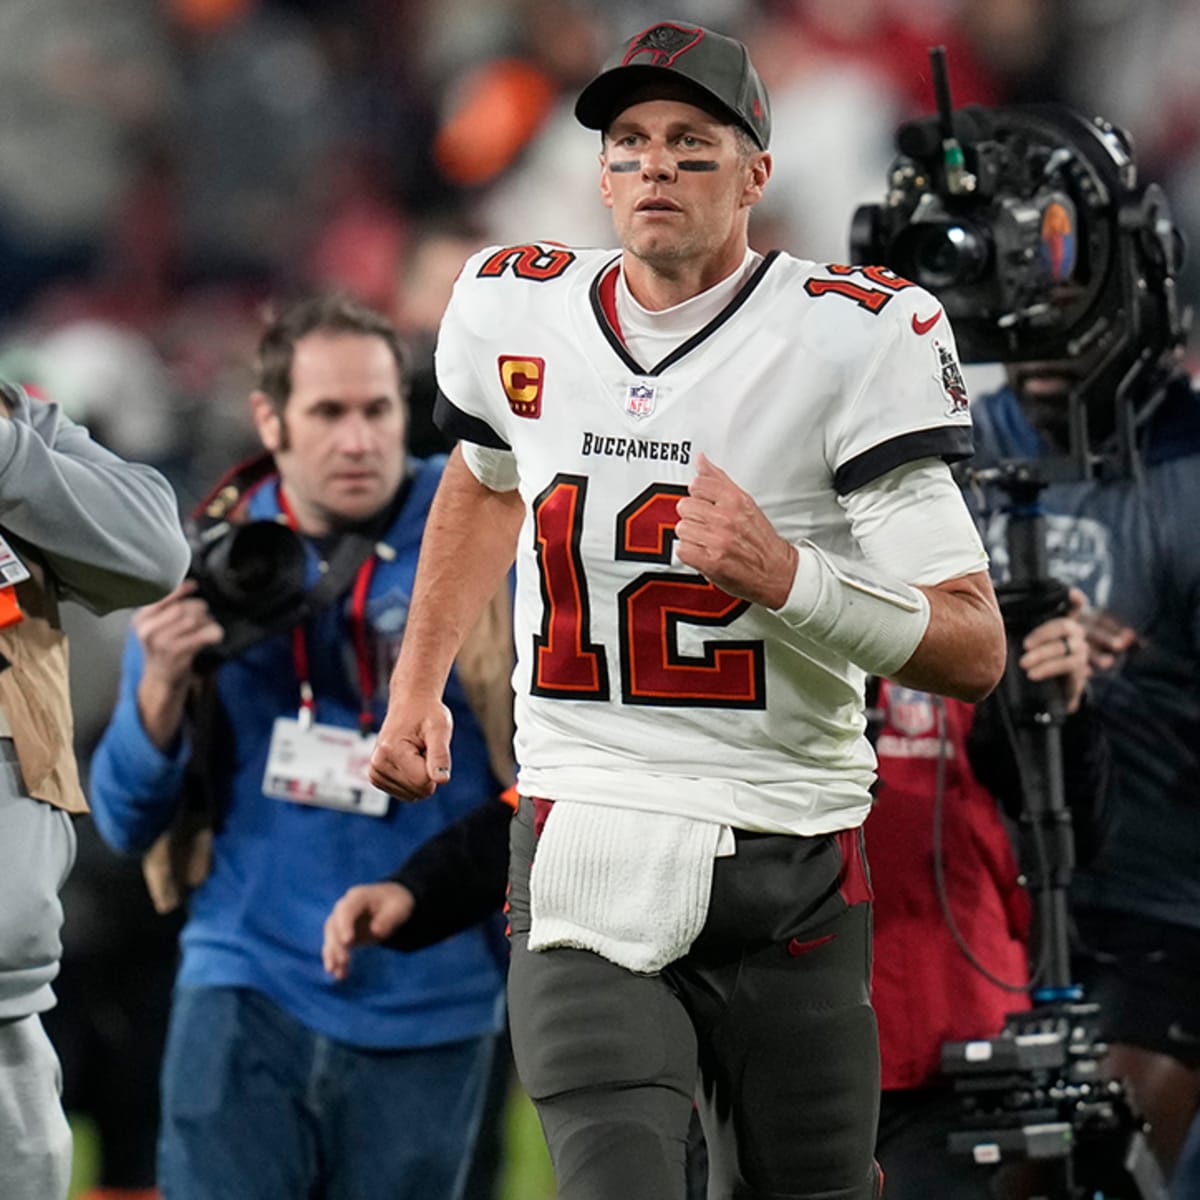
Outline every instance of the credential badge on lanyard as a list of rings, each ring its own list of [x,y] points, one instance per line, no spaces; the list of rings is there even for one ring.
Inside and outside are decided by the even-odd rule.
[[[22,620],[23,616],[16,598],[15,588],[17,584],[30,578],[30,572],[16,554],[6,539],[0,534],[0,628],[6,627]]]

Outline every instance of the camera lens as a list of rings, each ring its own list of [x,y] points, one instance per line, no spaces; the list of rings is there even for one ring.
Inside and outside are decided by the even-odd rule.
[[[969,225],[953,222],[911,224],[897,239],[894,258],[900,273],[922,286],[932,290],[972,283],[981,278],[988,264],[988,245],[983,236]]]
[[[233,527],[224,538],[212,547],[205,561],[201,580],[211,603],[240,616],[261,619],[291,603],[303,592],[305,577],[305,553],[299,537],[287,527],[272,521],[260,520]]]

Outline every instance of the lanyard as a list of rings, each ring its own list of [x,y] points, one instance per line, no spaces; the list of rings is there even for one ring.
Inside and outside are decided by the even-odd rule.
[[[374,731],[374,720],[371,708],[373,685],[367,634],[366,605],[370,585],[378,557],[373,553],[358,568],[351,591],[350,626],[355,655],[360,697],[359,728],[364,736]],[[292,627],[292,649],[295,672],[299,682],[300,702],[299,720],[302,727],[310,729],[316,717],[316,702],[310,678],[309,658],[304,626],[299,624]],[[290,528],[297,532],[298,524],[280,483],[277,488],[279,506]]]

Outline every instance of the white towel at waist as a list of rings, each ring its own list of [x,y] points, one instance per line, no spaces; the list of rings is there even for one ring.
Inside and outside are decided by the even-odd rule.
[[[733,852],[733,835],[727,826],[676,816],[587,803],[557,802],[551,809],[538,843],[530,880],[531,918],[530,951],[567,947],[592,951],[633,972],[653,973],[685,954],[706,922],[710,897],[714,857]]]

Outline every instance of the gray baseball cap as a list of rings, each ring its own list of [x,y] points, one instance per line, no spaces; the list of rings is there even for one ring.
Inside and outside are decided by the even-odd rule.
[[[748,131],[760,149],[767,149],[770,133],[770,110],[767,92],[741,41],[685,22],[663,20],[632,37],[583,90],[575,105],[575,116],[585,127],[604,131],[624,106],[625,99],[647,84],[673,77],[689,84],[715,102],[721,112]]]

